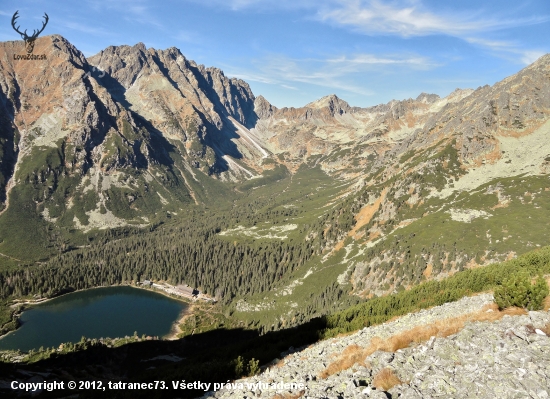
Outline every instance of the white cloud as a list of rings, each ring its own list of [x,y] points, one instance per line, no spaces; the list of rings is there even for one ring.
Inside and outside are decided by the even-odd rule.
[[[358,85],[354,75],[359,74],[365,75],[370,72],[378,72],[382,70],[384,73],[399,72],[404,70],[432,68],[436,66],[430,59],[417,56],[387,55],[382,57],[370,54],[356,54],[350,57],[344,56],[322,59],[295,59],[280,55],[273,55],[254,61],[251,69],[245,70],[229,67],[224,67],[228,74],[245,80],[277,85],[282,87],[296,89],[295,85],[299,83],[325,87],[363,95],[371,95],[375,93],[364,86]]]
[[[550,20],[550,15],[534,11],[529,16],[523,8],[521,17],[516,16],[513,8],[489,8],[481,2],[477,9],[465,8],[458,3],[446,3],[440,2],[435,6],[427,7],[422,0],[256,0],[186,0],[214,7],[225,7],[236,11],[245,9],[260,11],[302,9],[305,17],[367,35],[387,35],[405,37],[440,35],[453,36],[501,54],[513,54],[524,63],[530,63],[545,52],[529,49],[521,49],[514,43],[511,48],[508,42],[471,38],[483,33],[543,23]],[[346,60],[349,62],[381,64],[385,63],[389,64],[406,63],[426,67],[426,59],[395,60],[397,59],[384,60],[373,58]],[[516,11],[522,8],[519,4]]]
[[[405,66],[416,69],[431,69],[439,65],[428,58],[419,56],[403,56],[397,55],[392,57],[390,56],[379,56],[371,54],[357,54],[351,57],[343,56],[327,60],[327,62],[340,65],[340,67],[349,72],[358,71],[370,66],[380,66],[384,65]]]
[[[228,76],[235,77],[247,81],[251,81],[263,83],[268,84],[275,84],[283,86],[278,80],[268,76],[258,73],[251,71],[247,71],[243,69],[237,68],[233,68],[229,66],[224,68],[224,73]]]
[[[275,1],[271,0],[187,0],[187,1],[213,7],[222,7],[237,11],[245,9],[267,10],[280,9],[316,9],[320,4],[333,1],[331,0],[279,0]]]
[[[536,61],[537,59],[546,54],[546,53],[542,51],[530,50],[525,50],[527,51],[523,51],[520,60],[526,65],[528,65]]]
[[[512,41],[507,41],[484,39],[471,37],[466,39],[467,42],[489,50],[499,56],[514,61],[519,61],[525,65],[529,65],[546,53],[545,51],[523,48],[519,43]]]
[[[465,39],[470,43],[475,44],[493,49],[500,50],[508,48],[511,46],[517,46],[517,44],[510,41],[489,40],[487,39],[475,38],[471,37],[473,38],[469,38]]]
[[[411,0],[387,2],[382,2],[378,0],[340,0],[323,7],[318,13],[319,20],[351,28],[356,31],[367,34],[392,34],[405,37],[438,34],[443,34],[460,37],[466,34],[514,27],[544,22],[548,20],[548,16],[535,16],[527,18],[510,19],[485,17],[478,12],[442,12],[436,13],[425,8],[419,0]]]
[[[303,83],[343,90],[365,95],[371,94],[371,92],[363,88],[353,84],[348,83],[344,77],[348,72],[339,68],[342,64],[333,66],[330,62],[304,59],[300,60],[291,59],[284,56],[271,56],[266,59],[255,63],[263,74],[270,77],[280,84],[288,84],[288,82]]]
[[[262,10],[279,10],[300,9],[307,10],[311,13],[309,17],[314,16],[317,20],[344,27],[366,34],[388,34],[406,37],[436,34],[444,34],[454,36],[461,36],[475,33],[541,23],[550,20],[549,15],[535,15],[524,18],[507,18],[502,12],[497,16],[494,11],[484,11],[482,2],[478,10],[471,9],[462,11],[456,11],[460,4],[454,4],[455,9],[445,11],[440,8],[448,6],[439,4],[437,11],[426,8],[421,0],[276,0],[186,0],[212,7],[225,7],[236,11],[245,9]]]

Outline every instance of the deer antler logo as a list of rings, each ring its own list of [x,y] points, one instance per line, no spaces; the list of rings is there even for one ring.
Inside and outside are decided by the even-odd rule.
[[[21,35],[22,39],[25,41],[25,45],[27,53],[30,54],[33,52],[34,46],[35,41],[39,34],[43,31],[47,24],[49,19],[48,15],[45,12],[44,15],[45,22],[40,30],[34,30],[32,35],[30,36],[27,35],[27,29],[23,32],[19,31],[19,26],[16,27],[16,20],[19,16],[17,10],[13,15],[11,23],[14,30]]]

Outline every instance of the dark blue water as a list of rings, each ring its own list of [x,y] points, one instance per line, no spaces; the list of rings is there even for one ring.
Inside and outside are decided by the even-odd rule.
[[[169,333],[173,324],[187,305],[184,303],[150,291],[128,287],[106,287],[71,293],[38,305],[22,313],[20,320],[22,324],[17,330],[0,339],[0,350],[17,349],[24,351],[41,347],[55,347],[64,342],[79,342],[82,336],[89,338],[99,338],[132,336],[136,330],[138,335],[163,336]]]

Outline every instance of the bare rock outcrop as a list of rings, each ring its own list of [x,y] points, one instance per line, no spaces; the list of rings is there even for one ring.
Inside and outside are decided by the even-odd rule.
[[[523,316],[504,316],[501,320],[493,322],[471,322],[455,334],[443,338],[434,336],[428,340],[394,352],[377,351],[363,359],[357,358],[355,364],[323,379],[322,372],[349,348],[365,348],[373,340],[383,340],[412,328],[480,311],[493,300],[491,295],[484,294],[414,313],[381,325],[367,328],[348,336],[330,339],[301,349],[290,348],[277,363],[266,367],[259,375],[234,382],[231,387],[208,393],[202,398],[254,398],[295,397],[322,399],[343,398],[425,398],[441,396],[459,398],[515,398],[522,397],[545,398],[549,397],[550,367],[550,338],[540,329],[550,325],[550,313],[543,311],[531,312]],[[377,377],[384,369],[395,378],[390,388],[383,389]]]

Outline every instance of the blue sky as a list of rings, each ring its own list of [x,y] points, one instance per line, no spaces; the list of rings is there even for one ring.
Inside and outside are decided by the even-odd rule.
[[[248,82],[256,96],[261,94],[276,106],[301,106],[332,92],[355,106],[370,106],[396,99],[414,98],[422,91],[446,96],[456,88],[473,88],[494,83],[518,71],[550,50],[550,0],[461,0],[457,1],[431,0],[182,0],[178,1],[128,0],[100,1],[96,0],[62,1],[3,0],[0,6],[0,41],[20,39],[11,27],[10,18],[19,9],[21,28],[32,30],[41,26],[42,12],[48,12],[50,21],[42,35],[57,33],[65,37],[89,57],[110,45],[144,43],[148,47],[163,49],[175,46],[188,58],[205,65],[221,68],[227,76],[238,77]]]

